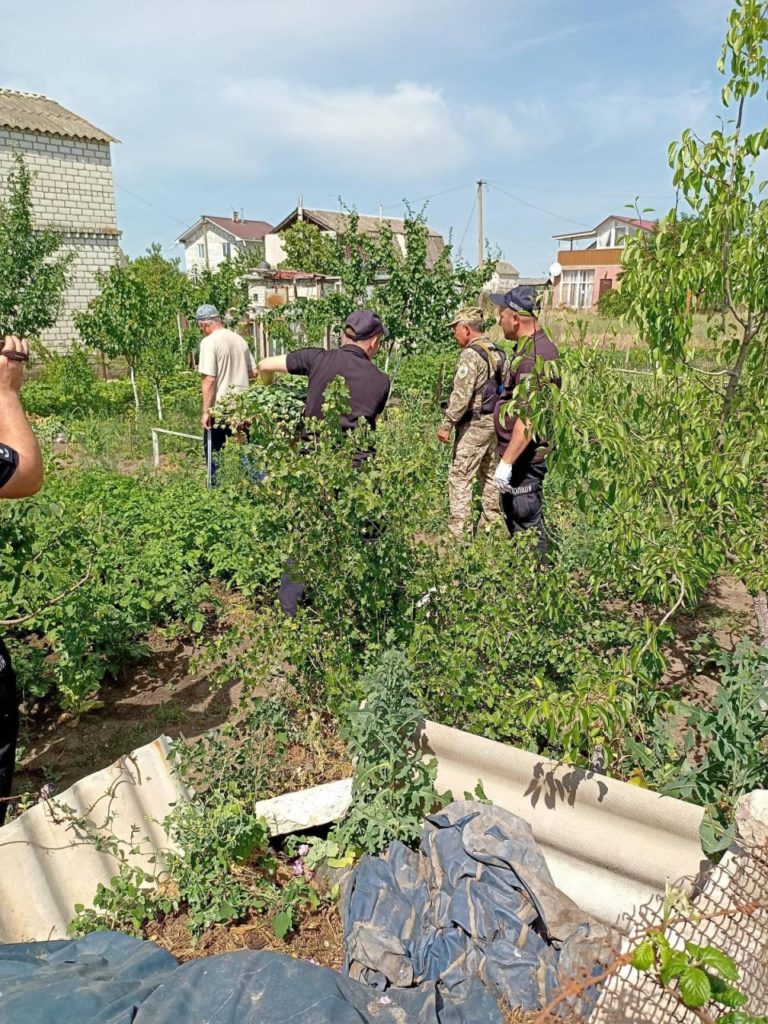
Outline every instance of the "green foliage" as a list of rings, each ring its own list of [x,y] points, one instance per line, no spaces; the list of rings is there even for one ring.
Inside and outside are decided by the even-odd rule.
[[[351,704],[344,709],[341,734],[356,762],[353,780],[351,805],[344,819],[334,831],[332,838],[342,848],[355,848],[371,853],[381,852],[393,839],[414,845],[418,841],[424,817],[439,807],[443,802],[434,789],[437,766],[436,760],[424,761],[418,745],[417,732],[423,716],[412,694],[411,671],[402,652],[387,649],[359,685],[365,700],[360,704]]]
[[[301,219],[282,233],[281,240],[286,256],[279,268],[333,276],[339,270],[335,242],[329,235],[321,233],[320,229],[314,224]]]
[[[645,643],[644,629],[622,616],[599,610],[592,595],[556,565],[542,572],[535,557],[533,538],[524,536],[513,544],[501,535],[417,567],[408,588],[414,602],[409,654],[415,666],[420,697],[430,718],[540,751],[580,764],[587,763],[596,744],[604,746],[611,757],[617,757],[634,708],[638,677],[652,680],[660,667],[647,650],[640,664],[632,664],[631,654]]]
[[[721,651],[715,660],[721,672],[712,707],[682,705],[679,710],[684,716],[684,739],[672,780],[663,786],[665,792],[704,806],[706,813],[701,830],[703,849],[710,855],[728,847],[736,834],[732,820],[735,804],[741,796],[763,785],[768,774],[768,720],[765,713],[765,702],[768,689],[768,652],[742,640],[733,653]],[[693,758],[692,754],[696,747],[704,747],[704,752]]]
[[[54,688],[65,707],[81,711],[94,701],[105,674],[116,674],[121,664],[137,653],[139,641],[153,623],[180,621],[192,632],[202,629],[201,601],[210,596],[208,581],[213,574],[226,579],[234,569],[226,538],[242,530],[237,508],[231,505],[216,512],[212,494],[179,478],[169,485],[149,476],[140,483],[122,474],[96,470],[50,473],[44,494],[33,502],[3,503],[0,509],[0,603],[9,621],[11,639],[21,645],[17,662],[23,692],[37,698]]]
[[[447,398],[450,393],[456,361],[456,352],[446,351],[422,353],[400,360],[392,377],[393,393],[397,398],[414,400],[419,399],[431,402],[434,407]]]
[[[675,995],[684,1006],[694,1010],[705,1008],[722,1008],[739,1011],[718,1016],[718,1021],[728,1021],[732,1024],[758,1024],[766,1019],[737,1010],[748,1002],[748,997],[736,987],[740,977],[733,959],[713,946],[702,947],[687,941],[682,949],[673,948],[663,929],[650,933],[633,952],[631,963],[635,969],[650,976],[660,985]]]
[[[270,877],[275,866],[267,853],[268,829],[265,821],[257,817],[241,802],[229,799],[218,790],[212,790],[209,796],[178,802],[165,826],[172,842],[180,847],[180,853],[172,852],[165,857],[169,880],[178,891],[178,900],[185,905],[193,931],[198,931],[217,923],[241,919],[251,907],[263,910],[271,893]],[[258,882],[235,869],[253,859],[258,859]],[[261,880],[267,882],[263,896],[259,893]]]
[[[0,203],[0,335],[15,334],[24,338],[34,338],[56,322],[67,284],[69,268],[74,257],[74,253],[60,254],[63,236],[49,228],[37,229],[34,223],[31,197],[32,175],[20,153],[14,156],[14,167],[8,174],[5,184],[6,200]]]
[[[117,930],[139,936],[146,924],[160,913],[168,913],[172,908],[172,901],[158,896],[154,876],[136,866],[132,867],[127,863],[121,863],[118,874],[113,876],[109,886],[99,883],[90,908],[80,903],[74,905],[75,915],[67,928],[70,933],[80,936],[96,931]]]
[[[187,284],[183,300],[187,318],[192,319],[197,308],[204,304],[213,304],[222,314],[236,322],[243,316],[248,304],[248,295],[247,284],[243,275],[252,270],[262,257],[260,251],[247,248],[238,250],[234,258],[224,260],[213,270],[207,268],[197,269]],[[200,334],[197,328],[192,326],[189,339],[193,348],[199,345]]]
[[[610,317],[618,317],[625,313],[627,304],[626,297],[622,296],[621,288],[611,288],[600,295],[598,301],[598,312],[601,316]]]
[[[394,356],[439,349],[452,351],[453,339],[445,325],[457,307],[478,299],[483,283],[489,279],[494,268],[491,261],[476,269],[452,262],[450,244],[436,254],[423,211],[415,212],[408,208],[404,222],[404,250],[395,242],[389,222],[384,220],[375,235],[360,231],[358,214],[350,210],[346,227],[333,238],[322,236],[314,226],[300,222],[285,232],[283,237],[288,255],[284,266],[339,277],[341,289],[323,299],[296,302],[267,313],[264,320],[269,337],[289,349],[305,343],[317,343],[328,329],[338,333],[345,317],[356,307],[367,306],[378,312],[391,331],[391,339],[386,343],[385,366]]]
[[[131,401],[130,386],[127,381],[118,380],[106,382],[98,378],[91,367],[87,353],[82,346],[74,345],[66,355],[45,352],[43,359],[42,370],[36,378],[26,382],[22,394],[23,404],[28,413],[40,416],[79,417],[98,415],[106,416],[123,413]]]

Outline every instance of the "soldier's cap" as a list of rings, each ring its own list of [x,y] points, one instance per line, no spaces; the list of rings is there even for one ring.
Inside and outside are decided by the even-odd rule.
[[[498,306],[508,308],[517,313],[524,316],[537,316],[540,310],[541,300],[534,288],[529,286],[518,286],[503,294],[492,293],[489,297],[492,303]]]
[[[378,316],[370,310],[359,310],[350,314],[347,318],[344,325],[343,334],[348,340],[360,342],[368,340],[379,333],[386,339],[389,335],[389,331]]]
[[[209,321],[217,321],[221,319],[218,309],[213,304],[205,304],[198,307],[195,314],[195,318],[198,323]]]
[[[475,322],[484,322],[484,316],[483,310],[478,306],[468,306],[459,309],[452,320],[445,325],[448,327],[453,327],[460,323]]]

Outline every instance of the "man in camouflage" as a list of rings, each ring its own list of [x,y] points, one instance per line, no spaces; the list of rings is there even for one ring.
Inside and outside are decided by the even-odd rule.
[[[454,449],[448,480],[450,516],[448,529],[459,539],[466,537],[471,518],[473,480],[477,477],[481,488],[482,512],[479,525],[487,529],[501,518],[498,492],[493,484],[497,458],[493,410],[498,382],[500,382],[504,359],[503,354],[483,334],[483,311],[478,307],[461,308],[448,326],[453,328],[454,336],[461,349],[456,369],[452,390],[438,435],[440,442],[447,443],[454,431]]]

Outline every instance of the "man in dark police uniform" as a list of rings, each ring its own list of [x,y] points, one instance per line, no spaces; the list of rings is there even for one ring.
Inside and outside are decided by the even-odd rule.
[[[272,383],[277,372],[308,376],[308,391],[303,412],[302,437],[307,442],[311,435],[311,419],[322,419],[322,409],[326,388],[338,376],[347,383],[350,394],[350,413],[342,417],[341,426],[344,431],[354,430],[362,418],[375,430],[377,419],[386,406],[391,386],[388,376],[371,363],[389,332],[378,316],[369,310],[358,310],[347,316],[342,333],[342,345],[332,352],[319,348],[306,348],[280,356],[268,357],[260,361],[258,368],[259,377],[266,384]],[[292,578],[289,565],[281,578],[280,603],[285,615],[294,616],[304,592],[303,583]],[[354,465],[358,467],[374,453],[371,448],[354,452]]]
[[[540,302],[535,289],[520,285],[504,294],[491,294],[491,301],[499,307],[499,323],[506,339],[517,343],[504,382],[504,392],[497,403],[494,415],[500,460],[494,478],[501,495],[501,506],[510,535],[529,529],[535,529],[539,536],[539,551],[546,553],[547,541],[542,508],[542,485],[546,472],[547,440],[534,436],[531,423],[524,415],[524,402],[519,394],[519,413],[511,416],[502,414],[504,407],[516,394],[518,387],[525,378],[533,376],[535,387],[543,382],[559,388],[560,380],[555,371],[544,375],[543,364],[558,359],[558,351],[538,321]]]

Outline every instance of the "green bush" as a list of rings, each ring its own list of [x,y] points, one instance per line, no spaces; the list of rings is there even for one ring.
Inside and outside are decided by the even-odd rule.
[[[604,292],[599,296],[597,308],[599,315],[607,317],[619,317],[626,311],[627,305],[626,299],[622,298],[621,288],[613,288]]]

